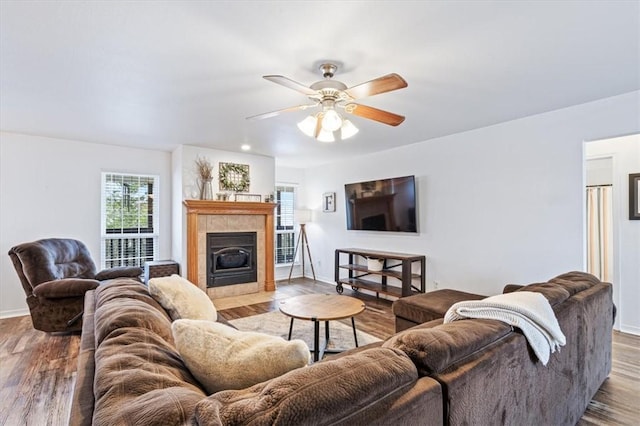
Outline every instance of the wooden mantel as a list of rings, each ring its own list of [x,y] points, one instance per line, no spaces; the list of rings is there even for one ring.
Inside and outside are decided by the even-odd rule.
[[[198,280],[198,215],[257,215],[264,216],[265,232],[265,291],[275,291],[274,250],[274,209],[277,204],[264,202],[240,202],[197,200],[184,200],[183,204],[186,206],[187,220],[187,279],[195,284]]]

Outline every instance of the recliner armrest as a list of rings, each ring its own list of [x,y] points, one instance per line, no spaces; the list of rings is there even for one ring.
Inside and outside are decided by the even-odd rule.
[[[88,291],[97,288],[100,283],[94,279],[70,278],[55,280],[42,283],[36,286],[33,291],[35,296],[51,299],[74,297],[82,296]]]
[[[97,273],[94,279],[101,281],[113,279],[118,278],[138,278],[144,273],[140,267],[134,267],[124,266],[122,267],[117,267],[106,269]]]

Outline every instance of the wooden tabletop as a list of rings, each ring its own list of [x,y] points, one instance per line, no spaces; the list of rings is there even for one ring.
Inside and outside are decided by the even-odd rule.
[[[286,315],[298,319],[324,321],[336,320],[355,316],[365,310],[365,305],[362,301],[352,297],[339,295],[321,294],[312,294],[288,298],[280,303],[280,311]]]

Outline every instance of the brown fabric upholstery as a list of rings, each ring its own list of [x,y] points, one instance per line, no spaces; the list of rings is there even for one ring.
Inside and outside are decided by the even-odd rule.
[[[520,331],[505,332],[508,326],[491,320],[472,319],[439,325],[435,321],[418,326],[390,338],[383,346],[393,346],[406,352],[416,364],[421,374],[428,374],[442,384],[445,410],[445,424],[534,424],[573,425],[577,423],[592,397],[611,371],[611,320],[613,308],[611,284],[601,282],[591,275],[579,272],[571,272],[552,279],[547,283],[537,283],[524,286],[507,285],[505,291],[532,291],[542,293],[549,301],[567,341],[566,345],[553,354],[545,367],[537,358]]]
[[[485,424],[536,424],[575,425],[611,368],[611,344],[612,286],[577,273],[553,281],[513,288],[517,291],[539,291],[549,299],[567,341],[566,346],[552,354],[546,367],[538,360],[520,331],[498,321],[471,319],[444,324],[441,317],[395,335],[381,345],[368,345],[242,390],[224,391],[208,396],[186,368],[175,348],[171,333],[169,316],[148,294],[146,287],[131,280],[115,280],[87,293],[96,304],[94,314],[91,304],[87,304],[88,317],[83,333],[70,425],[153,424],[245,424],[260,425],[283,424],[323,424],[346,425],[395,424],[444,425]],[[81,397],[86,391],[96,397]],[[86,330],[95,325],[95,333]]]
[[[400,298],[392,304],[392,311],[396,318],[396,332],[439,318],[443,318],[446,312],[454,303],[466,300],[476,300],[485,298],[485,296],[449,289],[442,289],[426,293]]]
[[[20,244],[10,249],[8,253],[15,268],[26,296],[26,300],[29,307],[34,328],[47,332],[60,331],[76,331],[82,328],[81,316],[83,311],[84,295],[86,291],[96,288],[101,280],[114,278],[117,276],[140,277],[142,273],[141,268],[133,267],[116,268],[96,273],[95,265],[86,246],[82,242],[72,239],[51,238]]]
[[[58,299],[60,298],[84,296],[86,291],[95,289],[99,285],[99,281],[92,279],[63,278],[59,280],[49,281],[36,286],[33,290],[33,294],[38,297],[42,297],[52,299]]]
[[[413,328],[399,333],[393,336],[383,344],[383,347],[390,347],[399,349],[406,353],[416,365],[422,375],[428,375],[442,371],[451,365],[492,343],[499,340],[511,332],[511,326],[495,320],[477,320],[469,321],[465,320],[424,328]]]
[[[401,424],[443,425],[441,386],[430,377],[418,378],[416,367],[405,354],[394,349],[375,347],[332,361],[323,361],[243,390],[223,391],[208,397],[200,385],[186,368],[176,349],[170,332],[171,322],[168,315],[149,295],[145,285],[126,279],[118,279],[87,293],[86,311],[89,316],[84,325],[79,356],[78,377],[75,388],[69,424],[73,426],[126,424],[137,425],[176,424],[329,424],[352,425]]]
[[[363,422],[362,412],[375,406],[381,416],[409,389],[414,386],[417,379],[417,371],[412,362],[401,352],[386,348],[373,348],[356,355],[314,364],[305,368],[297,369],[279,377],[243,390],[219,392],[197,404],[195,418],[198,424],[234,424],[291,425],[358,424]],[[432,383],[431,388],[437,395],[439,391],[437,384]],[[422,421],[421,417],[414,417],[414,422]],[[372,418],[369,411],[365,419]]]
[[[94,384],[95,402],[94,425],[130,424],[181,424],[187,422],[196,405],[206,394],[185,366],[174,345],[171,330],[171,320],[148,293],[144,285],[122,278],[99,287],[95,292],[96,299],[95,320],[95,379]]]
[[[565,288],[554,283],[549,282],[547,283],[543,283],[531,284],[520,288],[516,291],[524,291],[541,293],[548,300],[549,304],[553,307],[566,301],[571,295]]]
[[[93,390],[93,385],[95,370],[95,353],[94,322],[95,300],[94,290],[90,290],[85,295],[85,299],[83,321],[84,321],[78,357],[78,365],[83,367],[77,369],[77,371],[70,416],[70,424],[79,425],[90,425],[92,421],[95,402]]]

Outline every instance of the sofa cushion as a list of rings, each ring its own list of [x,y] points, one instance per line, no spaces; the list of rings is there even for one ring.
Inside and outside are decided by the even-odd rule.
[[[83,296],[87,291],[92,290],[98,287],[99,282],[93,279],[66,278],[57,280],[50,281],[37,285],[32,292],[38,297],[42,297],[52,299]]]
[[[577,293],[588,289],[600,282],[596,277],[590,274],[582,272],[575,271],[560,275],[548,281],[562,287],[568,291],[571,296]]]
[[[206,396],[203,390],[185,366],[176,349],[164,339],[153,331],[140,327],[125,327],[112,331],[99,346],[95,353],[95,379],[94,383],[95,405],[93,425],[139,425],[164,424],[168,425],[189,424],[197,403]]]
[[[416,368],[408,357],[399,351],[388,348],[374,348],[363,352],[335,360],[316,363],[308,367],[295,370],[267,382],[261,383],[246,389],[219,392],[203,400],[197,405],[195,419],[197,423],[210,425],[219,424],[291,425],[314,424],[361,424],[357,421],[360,411],[379,406],[385,407],[388,400],[398,400],[418,378]],[[429,423],[423,420],[421,424]]]
[[[570,297],[570,293],[562,286],[552,283],[538,283],[534,284],[531,284],[521,287],[516,290],[518,292],[522,291],[529,292],[540,293],[547,299],[549,303],[552,307],[562,303]]]
[[[182,319],[205,320],[216,321],[217,317],[217,312],[215,307],[207,294],[198,287],[189,281],[176,274],[166,277],[153,278],[148,281],[149,292],[167,311],[173,320]]]
[[[105,338],[115,331],[122,328],[139,328],[151,331],[168,341],[173,343],[169,319],[160,311],[140,301],[133,299],[124,299],[101,305],[96,309],[94,318],[95,324],[95,336],[98,347]]]
[[[186,365],[209,393],[230,389],[241,389],[281,375],[291,370],[306,366],[310,360],[310,353],[306,344],[301,340],[286,341],[280,337],[254,332],[243,332],[219,323],[208,321],[183,319],[174,321],[172,325],[173,334],[178,350]]]
[[[427,375],[443,371],[450,365],[500,339],[511,332],[511,326],[495,320],[467,320],[433,326],[426,323],[424,327],[417,327],[404,331],[393,336],[384,343],[383,347],[396,348],[406,353],[416,365],[421,374]]]

